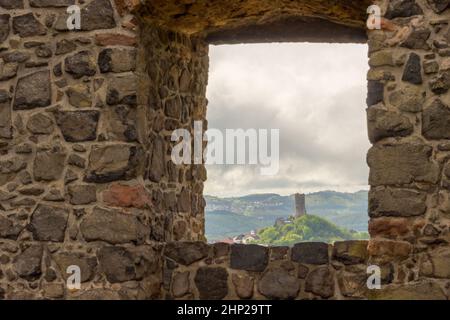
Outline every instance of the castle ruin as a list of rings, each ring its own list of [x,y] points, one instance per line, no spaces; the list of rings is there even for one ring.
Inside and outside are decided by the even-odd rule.
[[[301,194],[297,193],[294,195],[295,203],[295,216],[296,218],[301,217],[306,215],[305,196],[305,194]]]

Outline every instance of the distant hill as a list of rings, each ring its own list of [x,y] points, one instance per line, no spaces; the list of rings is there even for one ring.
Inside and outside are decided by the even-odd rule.
[[[257,232],[261,239],[254,243],[267,245],[284,246],[291,246],[296,243],[313,241],[331,243],[335,241],[368,239],[368,233],[350,231],[344,228],[341,228],[322,218],[312,215],[307,215],[296,219],[292,219],[292,223],[270,227],[263,229]]]
[[[276,219],[281,217],[286,218],[294,213],[294,196],[281,196],[277,194],[258,194],[229,198],[222,198],[209,196],[205,196],[206,202],[206,236],[209,241],[214,241],[269,226],[273,225]],[[368,216],[367,212],[368,200],[368,191],[361,191],[354,193],[343,193],[332,191],[324,191],[306,195],[306,208],[309,215],[315,215],[326,219],[336,225],[350,230],[363,231],[367,231],[368,227]]]
[[[206,229],[207,239],[210,241],[222,240],[226,238],[231,238],[238,235],[247,233],[252,230],[258,230],[262,228],[267,227],[267,223],[263,220],[252,217],[225,211],[213,211],[207,213],[206,224]]]

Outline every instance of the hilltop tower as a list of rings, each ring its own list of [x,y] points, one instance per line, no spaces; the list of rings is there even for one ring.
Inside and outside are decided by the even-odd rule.
[[[294,195],[295,201],[295,217],[297,218],[306,215],[305,198],[305,194],[301,194],[297,193]]]

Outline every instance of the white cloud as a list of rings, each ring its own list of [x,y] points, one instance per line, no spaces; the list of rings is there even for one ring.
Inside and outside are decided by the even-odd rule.
[[[289,194],[300,191],[309,192],[323,190],[355,191],[367,186],[368,169],[365,160],[369,144],[367,134],[365,111],[367,59],[367,46],[348,44],[259,44],[220,46],[210,46],[210,74],[208,90],[208,112],[209,128],[235,128],[280,129],[280,173],[273,177],[260,176],[258,168],[247,166],[208,166],[208,178],[205,189],[206,194],[225,196],[272,192],[283,194]]]

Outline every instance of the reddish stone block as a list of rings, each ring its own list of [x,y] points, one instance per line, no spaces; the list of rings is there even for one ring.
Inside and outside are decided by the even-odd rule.
[[[423,219],[394,218],[378,218],[376,219],[372,219],[369,223],[369,232],[372,237],[382,236],[389,238],[394,238],[407,235],[409,233],[422,228],[425,224],[425,220]]]
[[[96,44],[100,46],[112,46],[116,45],[129,46],[136,46],[136,38],[137,37],[120,34],[111,33],[108,33],[104,34],[97,34],[96,37]]]
[[[409,232],[408,223],[408,219],[402,218],[380,218],[378,219],[372,219],[369,223],[369,232],[373,237],[377,236],[381,236],[392,237],[405,235]]]
[[[119,184],[113,184],[109,189],[103,192],[103,200],[107,205],[112,206],[128,208],[130,207],[139,208],[141,209],[151,205],[151,199],[149,195],[143,186],[138,185],[134,186],[123,185]]]
[[[390,20],[389,19],[381,18],[381,28],[382,30],[391,31],[397,31],[399,28],[399,26],[394,23]]]
[[[404,259],[408,257],[412,251],[412,246],[410,243],[403,241],[397,241],[377,239],[369,240],[368,251],[369,255],[372,256],[386,258],[386,259],[391,257],[396,258]]]
[[[138,0],[115,0],[116,6],[118,11],[121,16],[123,16],[128,13],[130,13],[137,9],[137,8],[140,4],[140,1]]]

